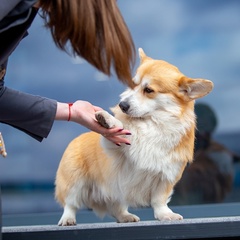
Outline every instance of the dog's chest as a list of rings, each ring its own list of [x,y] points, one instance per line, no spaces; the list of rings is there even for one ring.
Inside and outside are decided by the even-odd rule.
[[[179,143],[181,141],[182,135],[179,131],[170,131],[167,129],[161,129],[160,126],[144,123],[146,124],[139,124],[134,126],[130,126],[132,130],[132,135],[129,137],[131,142],[131,146],[124,146],[121,150],[128,161],[130,161],[137,169],[148,170],[156,173],[160,173],[164,175],[169,176],[170,179],[174,178],[177,173],[178,175],[179,163],[175,160],[179,160],[180,157],[176,151],[175,153],[175,148]]]
[[[125,176],[125,180],[124,180],[120,183],[123,190],[123,195],[125,200],[129,205],[134,207],[141,206],[146,206],[150,205],[152,194],[154,192],[161,186],[161,174],[154,174],[148,171],[138,171],[138,172],[133,170],[131,173],[130,178]]]

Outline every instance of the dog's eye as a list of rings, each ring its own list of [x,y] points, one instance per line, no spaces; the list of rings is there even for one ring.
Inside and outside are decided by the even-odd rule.
[[[145,93],[151,93],[155,91],[148,87],[145,87],[144,90]]]

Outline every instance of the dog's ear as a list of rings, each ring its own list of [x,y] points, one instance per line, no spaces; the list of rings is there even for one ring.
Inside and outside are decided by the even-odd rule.
[[[213,88],[213,84],[211,81],[203,79],[194,79],[188,78],[184,76],[180,79],[179,84],[180,95],[182,95],[184,99],[184,100],[189,101],[199,98],[200,98],[206,95],[211,92]]]
[[[146,55],[142,48],[139,48],[138,50],[139,54],[140,62],[141,63],[148,59],[152,59]]]
[[[144,52],[142,48],[139,48],[138,50],[140,61],[143,62],[144,60],[145,57],[146,59],[146,54]]]

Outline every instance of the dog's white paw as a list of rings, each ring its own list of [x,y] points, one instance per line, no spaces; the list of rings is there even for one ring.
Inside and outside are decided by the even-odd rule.
[[[167,213],[159,214],[155,215],[155,218],[161,221],[168,220],[166,221],[177,220],[182,220],[183,218],[181,215],[173,212],[169,212]]]
[[[125,214],[117,217],[118,222],[121,223],[133,222],[137,222],[140,221],[140,218],[137,216],[133,214],[132,214],[128,213],[130,214]]]
[[[105,111],[97,111],[95,114],[95,116],[99,124],[105,128],[109,129],[110,128],[118,127],[122,128],[122,123],[118,120],[112,116],[112,115]]]
[[[61,226],[71,226],[76,225],[76,219],[72,218],[63,218],[63,217],[59,220],[58,225]]]
[[[71,206],[71,205],[66,204],[64,208],[64,211],[62,216],[61,217],[61,218],[58,223],[59,226],[71,226],[76,225],[76,208]]]

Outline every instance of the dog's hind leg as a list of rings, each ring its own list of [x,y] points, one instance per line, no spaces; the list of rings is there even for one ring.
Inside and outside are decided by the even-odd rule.
[[[109,214],[116,218],[117,222],[122,223],[132,222],[136,222],[140,221],[140,218],[137,216],[128,212],[128,210],[127,206],[123,206],[122,204],[116,202],[111,204],[108,204],[108,210]]]
[[[83,187],[78,183],[70,189],[67,195],[64,199],[64,201],[59,201],[64,208],[63,214],[62,215],[58,223],[59,226],[67,226],[76,225],[76,216],[77,210],[83,207],[83,202],[80,200],[82,195],[82,192],[84,192]],[[84,185],[84,182],[81,182],[82,185]]]
[[[117,119],[106,111],[97,111],[95,114],[95,116],[97,120],[100,125],[106,128],[112,128],[116,127],[123,128],[123,124]]]

